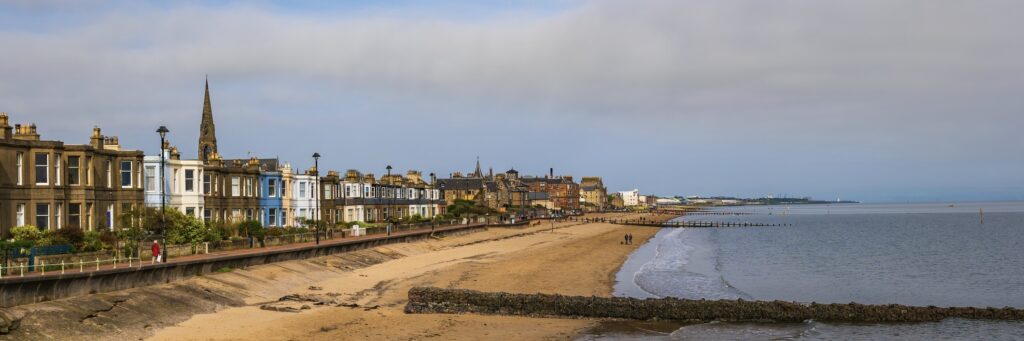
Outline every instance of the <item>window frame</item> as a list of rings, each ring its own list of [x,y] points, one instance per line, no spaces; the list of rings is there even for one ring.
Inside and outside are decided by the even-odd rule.
[[[70,186],[78,186],[81,184],[80,177],[81,157],[77,155],[69,155],[67,164],[68,170],[67,174],[68,178],[67,184]],[[73,167],[71,160],[75,161]]]
[[[35,178],[35,185],[49,185],[49,176],[50,154],[47,152],[36,152],[34,156]],[[40,181],[40,169],[42,170],[43,179],[44,180]],[[40,158],[42,155],[44,162],[43,164],[39,164]]]
[[[48,230],[50,225],[50,203],[36,203],[36,222],[35,226],[41,230]],[[44,213],[40,215],[40,211],[44,211]],[[44,218],[46,220],[40,220]]]
[[[134,163],[129,160],[121,160],[120,163],[119,169],[121,188],[133,188],[134,167]],[[126,164],[128,168],[126,171],[125,166]],[[127,173],[127,178],[125,177]]]

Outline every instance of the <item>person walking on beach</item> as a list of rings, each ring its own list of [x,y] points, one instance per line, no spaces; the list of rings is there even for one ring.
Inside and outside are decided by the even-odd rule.
[[[624,244],[628,244],[629,242],[629,235],[628,233],[624,235]]]
[[[157,240],[154,240],[151,248],[152,252],[152,263],[162,262],[160,254],[160,246]]]
[[[627,234],[627,244],[632,244],[633,237],[630,232],[630,234]]]

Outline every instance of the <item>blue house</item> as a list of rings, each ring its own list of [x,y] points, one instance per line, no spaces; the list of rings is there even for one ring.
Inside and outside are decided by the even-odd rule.
[[[264,227],[279,227],[284,226],[285,219],[282,207],[284,191],[284,186],[282,178],[282,173],[275,168],[262,171],[259,176],[260,190],[259,204],[261,215],[261,222]]]

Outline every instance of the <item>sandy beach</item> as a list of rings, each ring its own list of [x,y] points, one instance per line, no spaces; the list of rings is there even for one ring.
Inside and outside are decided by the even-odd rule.
[[[194,316],[184,322],[156,331],[153,340],[196,340],[263,339],[286,340],[327,339],[373,339],[406,340],[431,338],[472,340],[487,339],[572,339],[582,331],[596,324],[597,320],[531,318],[498,316],[405,314],[403,310],[409,287],[428,286],[528,293],[555,293],[573,295],[611,295],[615,273],[629,254],[657,232],[656,228],[623,226],[601,223],[560,222],[553,226],[545,221],[542,225],[519,229],[493,228],[485,232],[429,241],[379,247],[373,251],[391,255],[393,259],[371,266],[347,271],[327,272],[299,285],[292,281],[284,281],[289,287],[271,291],[301,294],[326,294],[352,306],[316,306],[297,312],[264,311],[260,305],[274,300],[271,292],[246,298],[247,305]],[[277,274],[273,265],[234,271],[253,274],[230,274],[256,277],[273,281]],[[632,233],[636,241],[631,245],[621,244],[625,233]],[[623,214],[605,215],[624,218]]]

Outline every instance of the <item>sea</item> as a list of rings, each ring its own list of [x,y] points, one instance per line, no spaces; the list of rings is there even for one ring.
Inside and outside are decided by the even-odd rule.
[[[722,207],[712,211],[734,215],[691,215],[680,218],[684,220],[785,224],[777,227],[664,228],[629,257],[616,276],[615,295],[635,298],[670,297],[705,299],[783,300],[796,302],[887,304],[1024,308],[1024,202],[979,202],[971,203],[835,204]],[[1000,340],[1024,340],[1024,322],[947,319],[938,323],[850,324],[809,321],[782,324],[717,322],[686,325],[672,322],[607,321],[580,338],[586,340]]]

